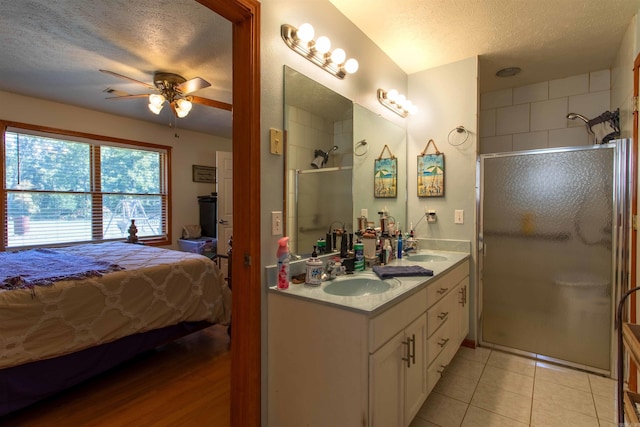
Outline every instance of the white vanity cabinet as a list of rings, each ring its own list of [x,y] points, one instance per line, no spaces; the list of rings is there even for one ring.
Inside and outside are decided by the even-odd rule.
[[[469,263],[467,259],[445,273],[437,276],[404,295],[385,309],[370,313],[276,291],[268,291],[267,368],[268,392],[267,396],[268,426],[277,427],[318,426],[405,427],[410,424],[440,376],[440,372],[450,361],[464,337],[462,323],[468,323],[467,305],[458,304],[464,294],[458,293],[462,285],[468,287]]]

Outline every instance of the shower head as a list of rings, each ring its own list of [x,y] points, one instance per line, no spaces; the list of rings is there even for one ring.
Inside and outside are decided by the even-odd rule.
[[[567,114],[566,118],[572,120],[578,119],[582,120],[585,124],[588,124],[588,119],[582,115],[577,113],[570,113],[568,114]]]
[[[339,149],[337,145],[332,147],[329,151],[325,152],[317,148],[314,153],[314,159],[311,163],[311,167],[318,169],[322,168],[328,161],[330,153]]]

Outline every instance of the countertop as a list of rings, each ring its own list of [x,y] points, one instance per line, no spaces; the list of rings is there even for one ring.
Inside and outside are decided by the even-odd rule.
[[[403,266],[418,265],[433,271],[434,276],[398,277],[388,280],[392,287],[390,290],[377,294],[362,296],[342,296],[326,293],[323,289],[333,281],[325,281],[320,286],[314,287],[291,283],[288,290],[280,290],[274,286],[267,288],[269,292],[336,306],[350,310],[362,312],[369,314],[374,314],[385,309],[417,291],[464,261],[470,257],[469,253],[463,252],[454,252],[434,250],[419,250],[416,254],[425,254],[446,257],[444,261],[434,261],[418,262],[405,256],[401,259],[394,259],[389,265]],[[347,277],[357,277],[361,275],[372,275],[378,277],[371,269],[355,273]]]

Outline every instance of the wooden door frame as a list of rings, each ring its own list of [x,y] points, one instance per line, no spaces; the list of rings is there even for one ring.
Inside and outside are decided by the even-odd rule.
[[[260,3],[256,0],[196,0],[233,24],[233,188],[233,215],[235,224],[243,224],[234,228],[232,262],[233,285],[231,355],[231,427],[256,427],[261,425],[261,316],[260,201]]]
[[[631,180],[631,213],[633,219],[637,218],[637,207],[638,199],[637,195],[638,187],[637,183],[638,179],[638,120],[637,101],[639,93],[640,63],[640,54],[634,59],[633,74],[633,99],[632,103],[633,117],[633,126],[631,156],[632,156],[630,172]],[[635,225],[631,228],[630,245],[630,268],[629,289],[638,286],[637,281],[637,230]],[[637,368],[632,359],[629,359],[629,377],[628,381],[629,389],[637,392]],[[637,323],[637,302],[636,293],[632,293],[629,299],[629,321],[632,323]]]

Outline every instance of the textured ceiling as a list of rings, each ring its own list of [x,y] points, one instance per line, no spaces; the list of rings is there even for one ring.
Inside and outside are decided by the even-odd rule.
[[[155,70],[177,73],[188,79],[199,76],[211,83],[211,87],[197,91],[195,95],[231,103],[231,23],[192,0],[111,0],[107,1],[67,0],[22,0],[18,1],[0,1],[0,90],[32,96],[167,125],[174,120],[172,111],[166,106],[158,117],[149,111],[146,99],[106,100],[108,88],[131,94],[151,93],[144,86],[102,73],[98,69],[107,69],[143,82],[152,83]],[[231,137],[231,112],[195,104],[190,114],[177,122],[177,127]]]
[[[623,36],[633,16],[640,7],[640,0],[392,0],[329,0],[408,74],[475,56],[480,56],[480,86],[481,92],[533,83],[611,67]],[[496,78],[495,73],[498,69],[517,65],[524,71],[512,78]]]

